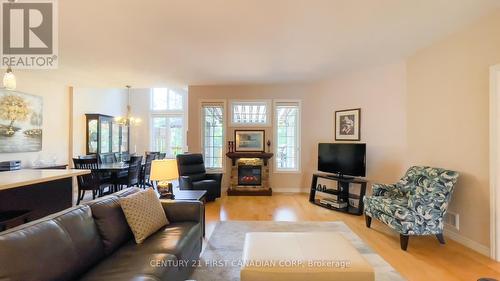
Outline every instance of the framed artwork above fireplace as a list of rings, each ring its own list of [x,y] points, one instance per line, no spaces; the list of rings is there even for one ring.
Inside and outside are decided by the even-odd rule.
[[[264,152],[265,148],[265,130],[235,130],[235,152]]]

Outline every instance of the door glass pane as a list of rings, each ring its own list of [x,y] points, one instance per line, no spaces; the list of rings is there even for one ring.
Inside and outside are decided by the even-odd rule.
[[[203,113],[203,125],[204,135],[203,140],[204,144],[203,146],[204,150],[205,166],[212,169],[222,169],[223,149],[223,143],[224,135],[223,131],[224,125],[224,118],[223,113],[224,109],[222,105],[207,105],[203,107],[202,115]]]
[[[177,116],[156,116],[152,118],[152,136],[153,142],[152,147],[154,151],[165,152],[168,158],[174,158],[178,154],[183,153],[183,117]]]
[[[100,153],[109,153],[110,151],[110,132],[111,134],[110,128],[111,123],[108,121],[103,120],[101,123],[101,127],[100,144],[101,145],[100,149]]]
[[[112,152],[119,152],[120,146],[120,129],[119,125],[113,122],[112,125]]]
[[[98,121],[94,119],[95,120],[89,120],[88,123],[88,148],[88,152],[91,153],[97,153],[98,139],[98,131],[97,127]]]
[[[277,170],[297,170],[298,168],[298,126],[298,119],[299,107],[296,105],[277,105],[275,113],[277,120],[277,124],[276,128],[277,134],[277,142],[276,146],[277,150],[276,157]]]

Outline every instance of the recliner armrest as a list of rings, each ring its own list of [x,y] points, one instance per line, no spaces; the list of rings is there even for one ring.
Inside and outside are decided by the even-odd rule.
[[[164,200],[160,200],[163,208],[167,216],[167,219],[171,222],[183,222],[187,221],[198,222],[203,222],[204,216],[204,206],[202,202],[198,201],[182,201]]]
[[[213,180],[214,180],[220,183],[222,180],[222,178],[223,174],[221,173],[207,173],[206,175],[206,179]]]
[[[182,189],[192,189],[193,187],[193,182],[190,176],[180,176],[179,179],[179,187]]]

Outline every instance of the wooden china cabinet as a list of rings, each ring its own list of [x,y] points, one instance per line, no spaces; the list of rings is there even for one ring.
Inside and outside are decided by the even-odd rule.
[[[86,114],[86,151],[87,155],[92,154],[119,153],[125,153],[129,152],[129,126],[116,122],[113,116],[111,116],[100,114]]]

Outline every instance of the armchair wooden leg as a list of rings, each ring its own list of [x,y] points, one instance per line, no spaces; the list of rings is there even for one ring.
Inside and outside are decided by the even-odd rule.
[[[408,246],[409,238],[409,236],[407,235],[400,234],[400,245],[402,250],[406,251]]]
[[[436,236],[440,244],[445,244],[445,241],[444,236],[441,232],[440,234],[436,234]]]
[[[366,227],[370,228],[371,227],[371,223],[372,219],[370,216],[366,215],[365,216]]]

